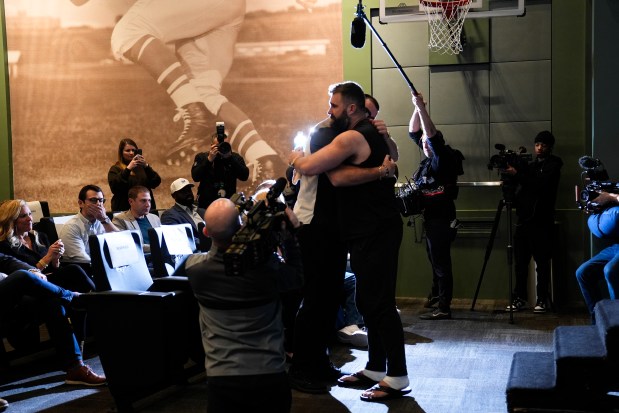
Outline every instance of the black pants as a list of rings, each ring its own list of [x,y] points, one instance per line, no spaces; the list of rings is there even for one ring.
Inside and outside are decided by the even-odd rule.
[[[368,330],[368,361],[366,368],[373,371],[386,371],[387,375],[395,377],[407,375],[404,346],[404,335],[401,321],[397,312],[395,298],[399,250],[403,232],[401,219],[397,217],[393,222],[388,223],[372,234],[349,241],[351,268],[357,279],[356,303]]]
[[[543,224],[532,222],[528,222],[523,224],[518,224],[515,231],[514,238],[515,274],[516,278],[514,296],[528,301],[527,283],[529,271],[529,264],[532,256],[536,264],[537,282],[536,286],[537,300],[545,303],[548,298],[548,293],[551,270],[553,222]]]
[[[449,311],[453,295],[453,281],[452,262],[450,253],[451,245],[455,235],[455,230],[450,227],[451,220],[446,218],[432,218],[424,220],[424,224],[426,237],[426,247],[427,255],[432,267],[432,281],[431,296],[439,296],[439,308],[443,311]]]
[[[291,406],[291,393],[286,373],[244,376],[225,376],[207,377],[207,413],[289,413]]]
[[[329,366],[328,346],[336,321],[345,274],[347,262],[347,250],[334,228],[324,228],[320,226],[310,224],[303,225],[298,234],[302,255],[304,270],[303,300],[298,312],[294,328],[294,346],[293,369],[309,371],[320,370]]]

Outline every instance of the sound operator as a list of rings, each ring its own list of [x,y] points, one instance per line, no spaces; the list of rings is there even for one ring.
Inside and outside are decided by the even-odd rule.
[[[248,269],[239,275],[228,275],[224,261],[224,254],[233,241],[233,237],[241,227],[241,219],[235,203],[224,197],[212,202],[205,212],[204,219],[206,223],[205,232],[212,240],[212,246],[208,253],[196,254],[189,257],[177,275],[187,275],[200,307],[199,317],[203,344],[206,353],[207,391],[207,409],[209,413],[255,411],[258,405],[263,412],[286,413],[290,411],[291,393],[286,372],[281,312],[280,291],[298,288],[302,285],[302,263],[296,237],[288,230],[280,249],[286,252],[285,261],[274,252],[267,262]],[[287,207],[286,214],[290,226],[297,228],[300,224],[292,211]]]
[[[594,306],[607,295],[600,283],[604,281],[607,288],[609,297],[614,300],[619,290],[619,194],[602,191],[595,199],[595,203],[601,210],[595,212],[588,217],[588,225],[593,235],[599,238],[609,240],[612,244],[584,263],[576,271],[576,278],[579,284],[584,300],[591,315],[592,324],[595,324]]]
[[[512,304],[507,306],[506,311],[518,311],[526,307],[528,298],[527,285],[529,263],[532,256],[536,264],[537,280],[536,290],[537,298],[533,313],[545,313],[548,302],[548,297],[552,252],[555,203],[560,177],[560,171],[563,164],[562,159],[552,154],[555,141],[553,134],[547,130],[537,133],[534,142],[536,158],[530,162],[522,165],[510,165],[500,172],[512,176],[518,186],[515,193],[514,205],[516,209],[517,221],[514,235],[515,281]]]
[[[422,202],[427,254],[432,266],[432,285],[430,293],[423,307],[430,308],[438,303],[436,310],[421,315],[420,319],[431,320],[451,319],[451,311],[450,307],[453,293],[453,281],[452,264],[450,252],[452,242],[455,236],[457,221],[455,203],[458,189],[456,183],[458,175],[462,173],[461,168],[461,155],[446,144],[441,132],[437,130],[428,113],[422,95],[418,94],[412,98],[415,108],[409,124],[409,135],[423,151],[426,157],[421,162],[413,177],[414,182],[424,193]]]

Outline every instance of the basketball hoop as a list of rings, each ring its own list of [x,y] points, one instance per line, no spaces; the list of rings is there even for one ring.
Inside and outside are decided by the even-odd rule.
[[[427,17],[430,30],[430,37],[428,46],[430,50],[444,54],[459,54],[463,49],[461,39],[461,34],[465,18],[469,10],[471,0],[446,0],[442,1],[426,0],[420,0],[420,6],[425,12]]]

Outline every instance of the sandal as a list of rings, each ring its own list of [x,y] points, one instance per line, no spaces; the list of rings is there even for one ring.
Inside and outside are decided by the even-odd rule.
[[[367,402],[380,402],[400,398],[411,392],[411,388],[407,387],[398,390],[389,387],[376,384],[361,394],[360,399]],[[384,395],[380,396],[375,393],[380,392],[384,393]]]
[[[364,375],[365,374],[361,371],[348,375],[345,375],[339,378],[337,381],[338,386],[343,387],[357,387],[366,388],[369,386],[373,386],[378,383],[378,382],[371,379]]]

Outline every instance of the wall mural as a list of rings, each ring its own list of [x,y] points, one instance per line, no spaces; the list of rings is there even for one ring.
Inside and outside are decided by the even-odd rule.
[[[326,117],[329,84],[342,80],[341,7],[338,0],[246,0],[201,0],[173,2],[168,0],[5,0],[15,197],[31,200],[47,200],[53,213],[76,211],[78,190],[85,184],[96,184],[103,188],[106,198],[112,197],[108,181],[108,170],[118,159],[118,143],[124,138],[132,138],[142,150],[145,162],[161,176],[162,182],[154,191],[158,209],[173,205],[169,190],[171,182],[180,177],[191,179],[191,167],[196,153],[209,150],[216,122],[223,122],[233,150],[243,156],[250,170],[250,179],[237,188],[248,193],[264,179],[284,176],[285,160],[297,131],[307,133],[312,125]]]

